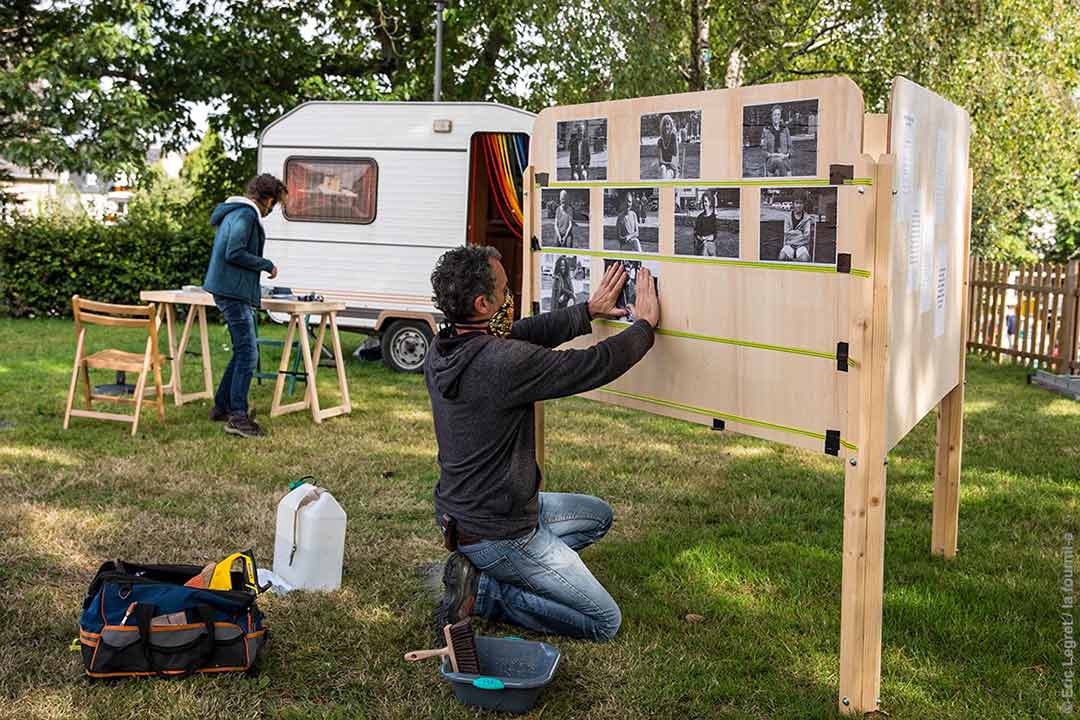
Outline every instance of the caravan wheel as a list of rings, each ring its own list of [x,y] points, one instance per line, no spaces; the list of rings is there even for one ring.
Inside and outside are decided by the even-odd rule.
[[[394,322],[381,333],[382,362],[390,369],[401,372],[421,372],[433,335],[428,324],[418,321],[399,320]]]

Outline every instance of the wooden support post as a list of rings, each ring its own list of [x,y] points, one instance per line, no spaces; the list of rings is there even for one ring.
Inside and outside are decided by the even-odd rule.
[[[1080,318],[1080,278],[1080,260],[1075,259],[1069,261],[1066,273],[1063,301],[1062,320],[1059,332],[1056,372],[1060,374],[1071,374],[1077,372],[1076,360],[1078,337],[1078,318]]]
[[[872,284],[853,285],[851,296],[852,305],[851,342],[863,359],[859,367],[849,372],[849,427],[855,427],[858,450],[849,453],[845,463],[841,613],[839,710],[845,714],[863,714],[878,709],[880,692],[885,501],[885,372],[893,207],[892,198],[894,156],[885,154],[878,163],[875,181],[875,237]]]
[[[307,378],[306,385],[306,398],[315,424],[321,424],[322,420],[317,393],[316,382],[316,372],[317,360],[313,362],[311,345],[308,339],[307,327],[302,315],[296,314],[296,322],[298,327],[301,352]],[[320,331],[319,344],[321,348],[322,335]]]
[[[338,328],[336,320],[337,312],[332,310],[329,314],[329,325],[340,390],[342,395],[342,403],[343,413],[348,414],[352,409],[346,375],[345,362],[343,357]]]
[[[274,390],[270,415],[275,417],[288,411],[296,408],[293,406],[306,407],[306,402],[294,403],[288,406],[282,406],[281,399],[284,389],[288,364],[292,349],[294,333],[296,329],[297,321],[296,316],[290,315],[286,336],[284,343]],[[306,332],[302,328],[301,332]]]
[[[537,276],[532,245],[533,237],[538,235],[539,229],[536,219],[539,206],[540,190],[536,185],[535,167],[531,165],[525,168],[523,175],[522,207],[524,212],[522,239],[522,302],[521,317],[531,315],[533,301],[539,301],[539,288],[537,284]],[[534,435],[536,460],[542,474],[544,466],[545,450],[544,403],[538,401],[534,406]],[[541,490],[544,483],[541,478]]]
[[[968,316],[970,311],[968,289],[970,278],[966,273],[963,282],[961,317],[961,336],[959,364],[959,383],[944,397],[939,405],[933,503],[931,554],[950,559],[955,557],[957,551],[958,531],[959,489],[961,466],[967,337],[966,332]],[[965,209],[964,254],[966,261],[970,248],[970,201],[972,185],[972,178],[969,170],[967,194],[967,205]]]
[[[65,411],[63,427],[65,430],[69,428],[73,407],[74,399],[80,374],[86,371],[82,358],[84,346],[85,334],[85,330],[81,328],[77,328],[77,341],[71,381]],[[90,393],[86,392],[86,399],[87,409],[90,409]],[[78,323],[78,312],[76,308],[76,323]],[[85,384],[88,386],[88,380]]]
[[[204,393],[202,397],[209,398],[213,398],[215,393],[211,364],[211,356],[209,343],[208,328],[205,306],[199,305],[197,308],[201,339],[201,351],[204,381]]]
[[[945,396],[939,405],[937,432],[937,446],[934,481],[932,532],[932,555],[941,556],[947,559],[954,558],[957,550],[958,528],[959,489],[961,461],[964,393],[965,386],[963,381]]]
[[[174,404],[178,406],[182,403],[181,397],[182,393],[175,332],[175,309],[173,303],[159,303],[159,316],[164,313],[167,336],[167,349],[170,367],[170,379],[168,390],[174,396]]]
[[[176,350],[173,366],[175,394],[174,401],[177,406],[183,405],[186,399],[182,391],[182,375],[188,344],[190,340],[193,324],[196,317],[196,309],[195,305],[189,305],[183,329],[181,333],[179,344]]]
[[[171,363],[172,375],[170,382],[176,406],[180,406],[187,402],[202,399],[213,399],[215,395],[212,374],[212,366],[206,317],[206,306],[188,303],[188,312],[180,338],[178,347],[169,349],[174,358]],[[194,324],[197,319],[199,324],[204,383],[204,390],[184,395],[182,389],[182,376],[187,350],[191,337]],[[168,303],[167,324],[171,326],[173,320],[171,303]],[[170,335],[170,347],[173,342]]]

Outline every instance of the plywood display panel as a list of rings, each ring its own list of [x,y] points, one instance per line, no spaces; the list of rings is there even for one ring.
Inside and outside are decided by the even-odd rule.
[[[588,395],[601,401],[647,407],[650,411],[712,425],[714,416],[724,416],[726,428],[822,452],[826,430],[840,431],[841,437],[852,443],[847,425],[849,373],[837,370],[837,343],[849,341],[853,302],[864,302],[870,296],[854,290],[871,282],[868,276],[873,256],[875,197],[867,185],[834,185],[836,252],[850,254],[856,274],[838,273],[835,266],[761,262],[759,229],[762,187],[826,185],[830,164],[851,165],[854,177],[867,179],[875,173],[874,159],[861,154],[864,103],[856,86],[844,77],[818,80],[574,106],[550,108],[538,115],[530,153],[535,173],[548,173],[550,185],[590,187],[589,249],[564,251],[592,257],[593,286],[603,275],[603,257],[650,259],[660,262],[661,331],[656,346],[643,361],[608,389]],[[778,104],[816,98],[817,179],[742,178],[744,106]],[[739,258],[712,259],[674,255],[676,187],[735,187],[739,195]],[[644,114],[701,109],[701,177],[687,180],[640,180],[640,118]],[[659,247],[656,255],[604,250],[603,190],[618,187],[659,187]],[[606,183],[560,183],[554,181],[556,122],[595,117],[608,118]],[[620,325],[595,323],[593,334],[569,345],[582,348],[620,331]],[[540,297],[539,253],[534,253],[529,297]],[[525,206],[536,216],[543,212],[538,191]],[[708,413],[686,411],[682,405],[713,411]],[[851,356],[858,362],[859,348],[851,348]]]
[[[934,553],[955,555],[963,396],[964,290],[970,208],[969,121],[965,111],[902,78],[894,83],[889,114],[864,114],[861,93],[848,79],[829,79],[554,108],[537,116],[525,191],[527,299],[538,300],[543,284],[539,252],[528,252],[542,208],[533,178],[546,173],[554,186],[590,189],[589,248],[564,251],[588,263],[593,289],[602,277],[605,257],[655,261],[660,269],[661,320],[653,350],[624,376],[585,397],[821,452],[839,434],[836,454],[845,457],[842,566],[839,709],[855,715],[879,708],[885,523],[885,477],[888,450],[943,399],[934,502]],[[851,273],[836,265],[777,262],[777,225],[767,227],[768,256],[762,257],[761,227],[763,188],[802,186],[836,194],[835,212],[817,202],[817,247],[830,248],[831,223],[835,226],[835,253],[850,258]],[[731,193],[724,193],[726,230],[738,216],[738,258],[676,256],[680,197],[697,201],[702,188],[737,188],[738,210]],[[641,115],[701,110],[686,122],[690,139],[700,126],[702,141],[691,179],[643,180]],[[658,248],[655,254],[604,250],[604,189],[613,187],[658,187]],[[555,182],[556,121],[607,118],[606,182]],[[775,129],[743,132],[743,116],[761,120],[777,103],[798,133],[804,157],[791,164],[794,176],[812,170],[816,178],[752,177],[755,168],[771,167],[759,145],[784,136]],[[771,223],[790,217],[794,195],[769,193],[765,210]],[[567,344],[583,348],[620,332],[623,323],[595,321],[592,334]],[[690,205],[681,205],[682,245],[686,249]],[[833,166],[847,166],[854,180],[829,176]],[[839,343],[847,344],[848,368],[838,368]],[[815,162],[807,162],[806,146],[816,136]],[[542,415],[538,415],[538,450],[542,453]]]
[[[966,111],[932,92],[902,77],[894,81],[889,110],[889,151],[895,158],[893,181],[895,210],[892,224],[888,319],[888,351],[886,391],[886,448],[893,447],[960,382],[963,358],[963,330],[961,321],[964,275],[967,267],[966,246],[968,206],[968,152],[971,122]]]

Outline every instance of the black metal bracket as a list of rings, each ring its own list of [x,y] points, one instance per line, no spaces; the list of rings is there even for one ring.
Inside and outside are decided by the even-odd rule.
[[[540,242],[537,237],[533,236],[531,238],[531,249],[534,251],[541,251],[541,246]]]
[[[853,165],[833,164],[829,166],[829,179],[830,185],[843,185],[845,181],[854,180],[854,169]]]
[[[532,311],[532,315],[535,316],[540,314],[540,303],[537,301],[533,301],[531,307]]]
[[[837,343],[836,355],[837,361],[837,370],[843,372],[847,372],[849,368],[849,343],[841,341]]]
[[[840,430],[826,430],[825,445],[825,453],[830,455],[837,456],[839,455],[840,443]]]
[[[840,253],[837,255],[836,266],[836,271],[839,273],[850,274],[852,265],[851,253]]]
[[[549,173],[536,173],[535,178],[536,184],[541,187],[547,187],[549,183]]]
[[[725,422],[723,419],[715,418],[713,420],[712,429],[715,431],[723,431],[725,428]]]

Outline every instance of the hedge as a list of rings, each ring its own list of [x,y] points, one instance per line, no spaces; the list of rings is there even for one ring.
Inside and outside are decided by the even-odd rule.
[[[201,284],[213,242],[213,230],[206,221],[185,223],[181,225],[126,220],[113,225],[105,225],[88,219],[52,215],[38,217],[16,216],[8,223],[0,223],[0,311],[19,317],[48,316],[71,316],[71,295],[105,302],[137,304],[141,290],[159,288],[177,288],[187,284]]]

